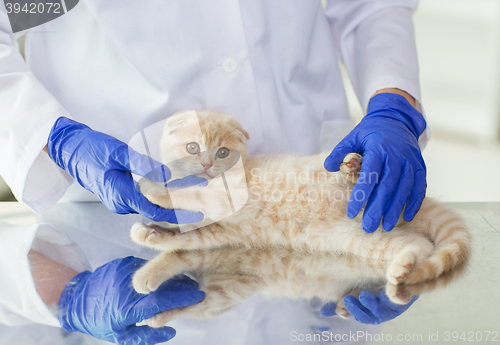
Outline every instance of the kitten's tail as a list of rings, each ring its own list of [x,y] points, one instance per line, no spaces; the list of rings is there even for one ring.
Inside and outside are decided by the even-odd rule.
[[[445,207],[436,203],[432,200],[426,199],[421,209],[417,215],[426,218],[419,220],[428,225],[424,230],[424,234],[429,237],[436,247],[430,257],[416,265],[406,280],[405,284],[415,284],[428,281],[435,279],[448,272],[466,264],[470,255],[471,249],[471,236],[461,217]]]

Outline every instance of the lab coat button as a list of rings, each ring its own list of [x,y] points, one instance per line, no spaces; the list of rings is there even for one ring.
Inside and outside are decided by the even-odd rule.
[[[224,71],[229,74],[231,74],[237,71],[238,69],[238,62],[235,58],[231,57],[226,57],[222,62],[221,66]]]

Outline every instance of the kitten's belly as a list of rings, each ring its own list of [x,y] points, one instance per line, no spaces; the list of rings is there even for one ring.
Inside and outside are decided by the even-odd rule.
[[[292,189],[259,190],[256,194],[251,188],[249,190],[252,202],[257,202],[260,216],[266,218],[271,218],[277,221],[294,221],[298,223],[308,223],[322,221],[335,222],[333,221],[346,218],[347,206],[351,191],[340,184],[317,184],[313,185],[299,185]]]

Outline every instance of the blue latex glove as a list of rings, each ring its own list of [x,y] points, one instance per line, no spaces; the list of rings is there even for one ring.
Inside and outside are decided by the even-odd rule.
[[[395,226],[403,209],[406,205],[403,217],[406,221],[411,221],[419,209],[425,196],[426,186],[426,167],[418,143],[418,139],[426,127],[426,123],[422,115],[408,103],[404,97],[390,93],[374,95],[369,104],[368,113],[363,119],[335,148],[325,161],[324,166],[329,171],[337,171],[344,158],[348,153],[355,152],[363,155],[362,167],[358,182],[353,189],[347,208],[348,217],[353,218],[357,215],[366,203],[362,224],[363,230],[368,233],[375,232],[383,216],[382,226],[384,230],[389,231]]]
[[[118,344],[130,345],[141,344],[154,344],[167,341],[175,336],[175,329],[168,327],[154,329],[147,326],[136,326],[135,324],[149,318],[162,311],[192,305],[202,300],[205,296],[204,292],[197,290],[198,284],[185,276],[179,276],[164,283],[154,292],[147,295],[138,294],[133,288],[131,281],[133,275],[146,261],[132,256],[122,259],[117,259],[98,268],[93,273],[86,271],[79,274],[70,281],[62,293],[59,303],[59,320],[62,327],[69,332],[79,332],[91,335],[96,338]]]
[[[156,182],[167,182],[171,176],[170,170],[165,166],[149,157],[138,153],[122,142],[111,136],[92,130],[87,126],[61,116],[55,123],[48,138],[48,152],[51,159],[61,168],[67,171],[81,186],[95,194],[107,208],[118,214],[139,213],[155,221],[166,221],[172,223],[193,223],[201,221],[203,217],[202,213],[183,210],[167,210],[151,203],[139,192],[133,179],[131,173],[137,174]],[[196,184],[206,180],[190,176],[188,184]],[[177,186],[182,184],[183,180],[175,180]]]
[[[381,290],[378,298],[370,291],[362,291],[359,296],[359,300],[354,297],[349,295],[344,297],[344,305],[352,316],[359,322],[367,324],[379,324],[391,320],[405,312],[419,297],[415,295],[407,305],[398,305],[391,302],[387,296],[385,290]],[[335,315],[336,304],[332,302],[322,306],[320,313],[324,316],[331,316]]]

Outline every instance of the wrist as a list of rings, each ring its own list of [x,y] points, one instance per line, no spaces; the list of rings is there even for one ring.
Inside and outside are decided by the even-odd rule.
[[[74,139],[76,136],[76,132],[86,129],[90,129],[88,126],[72,120],[65,117],[61,117],[56,120],[53,126],[49,135],[46,147],[46,151],[51,159],[62,169],[65,170],[66,168],[66,164],[63,160],[63,156],[62,154],[63,150],[63,146],[67,141],[67,139]]]
[[[78,274],[78,272],[69,267],[57,262],[34,250],[30,250],[28,257],[33,278],[37,292],[43,301],[48,307],[57,306],[61,295],[68,282]]]
[[[85,271],[78,274],[71,279],[67,284],[61,294],[58,305],[58,316],[59,322],[62,328],[69,332],[80,331],[79,329],[75,328],[72,318],[71,306],[78,305],[80,304],[76,301],[78,292],[81,290],[81,286],[86,282],[91,273],[90,271]]]
[[[370,100],[375,96],[379,94],[386,93],[390,93],[399,95],[403,97],[407,100],[410,105],[416,109],[416,102],[415,98],[405,91],[397,88],[384,88],[379,90],[374,93]]]
[[[404,96],[393,93],[381,93],[373,96],[368,106],[368,112],[365,118],[380,117],[391,118],[399,121],[406,125],[406,126],[415,136],[417,140],[426,128],[426,122],[422,114],[415,109],[406,99]]]

